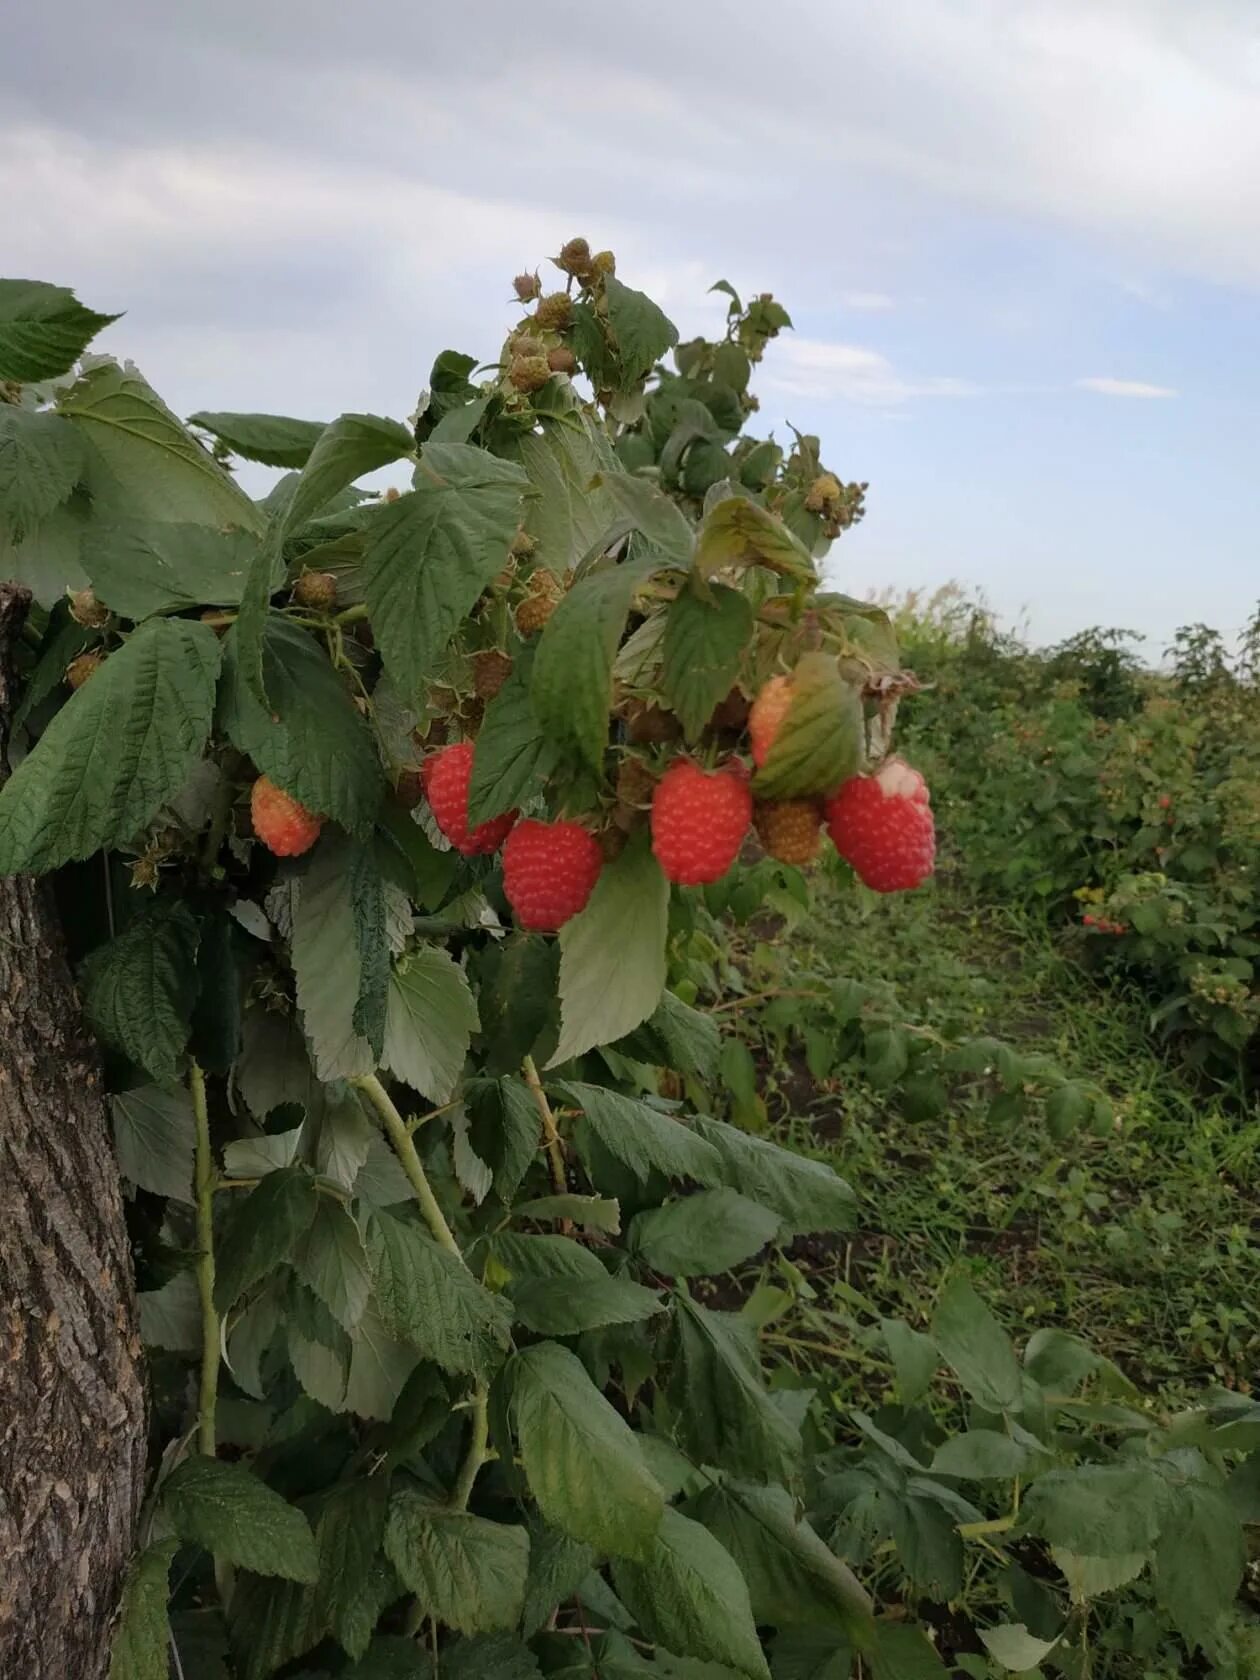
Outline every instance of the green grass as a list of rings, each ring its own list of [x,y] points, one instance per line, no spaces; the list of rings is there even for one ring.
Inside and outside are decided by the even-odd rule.
[[[1246,1193],[1260,1155],[1260,1124],[1193,1088],[1166,1062],[1145,1030],[1141,1003],[1103,989],[1077,968],[1034,915],[971,903],[962,884],[945,876],[935,891],[871,903],[820,882],[819,913],[784,944],[745,941],[741,959],[751,989],[787,983],[781,976],[801,971],[892,983],[909,1019],[950,1036],[991,1034],[1054,1057],[1066,1073],[1098,1081],[1115,1101],[1116,1128],[1103,1139],[1083,1132],[1056,1143],[1038,1117],[995,1124],[982,1094],[965,1095],[937,1119],[908,1119],[895,1097],[874,1089],[851,1063],[820,1084],[799,1068],[780,1075],[769,1104],[780,1136],[805,1152],[826,1158],[851,1181],[860,1198],[860,1231],[846,1244],[803,1244],[800,1258],[816,1299],[782,1331],[772,1325],[766,1337],[794,1362],[811,1362],[826,1351],[832,1381],[866,1399],[888,1370],[874,1333],[876,1315],[899,1316],[922,1328],[942,1278],[962,1258],[971,1263],[977,1285],[1014,1335],[1047,1325],[1074,1331],[1115,1360],[1138,1385],[1171,1408],[1212,1384],[1244,1388],[1260,1366],[1260,1323],[1252,1309],[1260,1279],[1255,1213]]]

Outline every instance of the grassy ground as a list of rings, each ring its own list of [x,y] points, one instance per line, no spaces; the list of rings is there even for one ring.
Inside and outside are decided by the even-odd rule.
[[[1260,1158],[1260,1122],[1234,1114],[1171,1070],[1145,1031],[1141,1003],[1101,989],[1069,959],[1032,915],[971,903],[963,886],[947,874],[933,891],[875,903],[823,887],[819,913],[782,943],[748,941],[743,960],[755,987],[795,969],[892,982],[911,1019],[947,1034],[994,1034],[1025,1051],[1046,1051],[1070,1074],[1097,1080],[1116,1103],[1116,1129],[1102,1139],[1082,1132],[1056,1143],[1038,1118],[995,1124],[980,1096],[965,1097],[936,1119],[910,1120],[850,1064],[819,1084],[797,1069],[769,1098],[778,1135],[834,1164],[853,1183],[861,1202],[861,1231],[848,1244],[807,1246],[800,1254],[816,1300],[781,1333],[772,1325],[766,1335],[791,1362],[815,1362],[825,1352],[841,1392],[877,1390],[887,1367],[876,1334],[878,1316],[899,1316],[922,1328],[942,1276],[961,1257],[969,1257],[980,1290],[1016,1337],[1045,1325],[1072,1330],[1112,1357],[1141,1386],[1171,1408],[1211,1383],[1246,1389],[1260,1365],[1260,1324],[1251,1308],[1260,1279],[1260,1231],[1247,1188]]]

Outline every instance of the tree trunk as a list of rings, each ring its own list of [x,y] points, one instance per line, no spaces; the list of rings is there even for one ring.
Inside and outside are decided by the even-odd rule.
[[[84,1027],[50,898],[42,885],[21,877],[0,879],[0,1680],[99,1680],[107,1669],[109,1633],[132,1545],[145,1468],[145,1411],[133,1275],[97,1052]],[[26,617],[28,594],[0,583],[0,777],[5,771],[12,686],[9,650]]]

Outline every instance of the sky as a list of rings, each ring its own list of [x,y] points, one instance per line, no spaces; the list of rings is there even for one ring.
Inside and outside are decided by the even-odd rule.
[[[1156,656],[1179,624],[1200,620],[1234,632],[1260,596],[1256,543],[1260,407],[1260,4],[1234,0],[628,0],[617,6],[429,0],[222,0],[200,7],[163,0],[7,0],[0,78],[0,273],[70,285],[93,309],[126,311],[97,347],[134,360],[177,413],[231,408],[325,419],[346,410],[408,415],[436,352],[449,345],[492,359],[511,320],[510,278],[578,234],[617,253],[619,277],[653,294],[687,335],[719,328],[726,305],[706,290],[718,278],[781,298],[795,321],[758,369],[761,428],[786,439],[788,423],[822,436],[824,461],[843,477],[870,481],[867,519],[832,548],[829,579],[855,595],[960,582],[1046,643],[1093,624],[1136,628]]]

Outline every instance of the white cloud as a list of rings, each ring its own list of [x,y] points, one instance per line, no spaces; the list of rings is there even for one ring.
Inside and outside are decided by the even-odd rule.
[[[898,372],[887,356],[867,347],[792,337],[778,340],[767,354],[767,385],[785,394],[820,400],[841,400],[877,407],[896,406],[914,398],[961,398],[979,395],[982,388],[970,381],[946,377],[908,377]]]
[[[1158,399],[1174,397],[1178,394],[1175,389],[1151,383],[1101,376],[1078,379],[1075,383],[1076,388],[1109,397],[1141,399]]]
[[[881,312],[891,310],[895,307],[895,300],[890,294],[874,291],[850,291],[841,294],[840,302],[845,308],[858,311]]]

